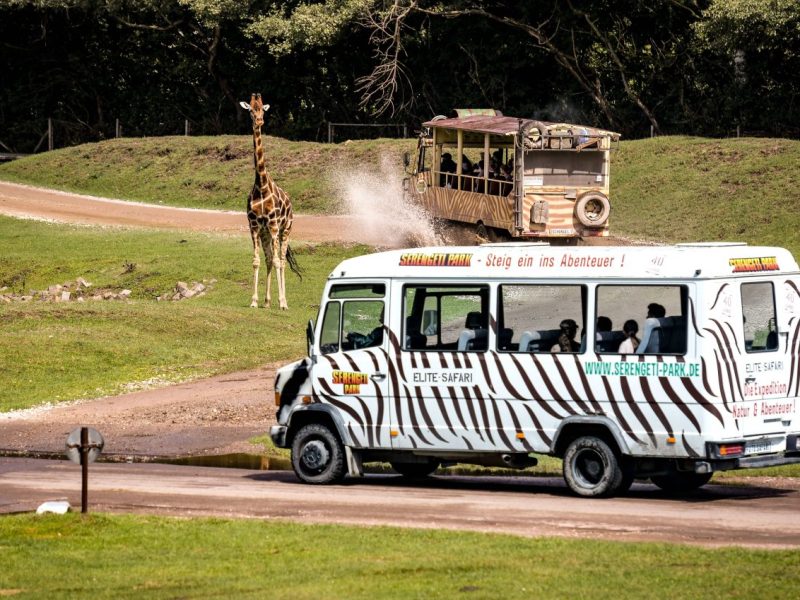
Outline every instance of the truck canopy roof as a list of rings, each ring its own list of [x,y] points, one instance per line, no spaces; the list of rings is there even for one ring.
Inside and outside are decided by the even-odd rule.
[[[694,280],[743,276],[798,273],[798,264],[787,249],[775,247],[751,246],[741,243],[699,243],[670,246],[576,247],[557,247],[541,244],[519,242],[460,247],[433,247],[386,251],[345,260],[334,269],[328,279],[407,277],[440,279],[453,278],[529,278],[566,279],[582,278],[601,279],[640,279],[644,280],[677,279]]]
[[[469,116],[449,118],[438,117],[424,123],[423,126],[444,129],[460,130],[478,133],[487,133],[492,135],[513,136],[518,132],[521,122],[524,135],[547,135],[561,133],[571,130],[574,135],[581,134],[596,137],[609,137],[616,142],[620,137],[619,133],[577,124],[563,123],[556,123],[501,115],[471,114]]]

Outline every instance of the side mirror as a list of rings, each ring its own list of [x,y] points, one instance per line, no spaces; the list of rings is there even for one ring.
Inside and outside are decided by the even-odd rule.
[[[404,167],[408,168],[411,163],[410,159],[410,155],[409,152],[404,152],[403,155],[403,161]]]
[[[312,358],[314,343],[314,320],[310,319],[308,322],[306,331],[307,345],[307,355]]]

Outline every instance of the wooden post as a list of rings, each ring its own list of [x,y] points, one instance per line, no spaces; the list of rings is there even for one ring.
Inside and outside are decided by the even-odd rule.
[[[48,118],[48,150],[52,151],[53,149],[53,133],[52,118]]]
[[[116,117],[115,126],[115,135],[116,139],[121,137],[121,132],[120,119]]]
[[[328,143],[332,143],[333,141],[333,126],[331,122],[328,122]]]
[[[88,454],[89,450],[88,431],[88,427],[82,427],[80,435],[80,456],[82,472],[82,476],[81,513],[86,514],[88,511]]]
[[[462,176],[462,164],[463,142],[463,130],[459,129],[457,132],[457,155],[456,159],[457,167],[457,177],[458,185],[457,189],[461,190],[463,189]]]
[[[185,119],[185,136],[189,136],[190,128],[189,122],[188,119]]]
[[[408,127],[405,123],[403,126],[403,136],[404,138],[408,138]]]
[[[737,140],[740,136],[740,125],[737,124],[736,130],[736,134]]]
[[[490,158],[489,154],[490,150],[490,135],[487,133],[484,138],[483,175],[483,192],[484,194],[488,193],[488,176],[490,165]]]
[[[654,127],[652,124],[650,127],[650,137],[653,138],[654,136]]]

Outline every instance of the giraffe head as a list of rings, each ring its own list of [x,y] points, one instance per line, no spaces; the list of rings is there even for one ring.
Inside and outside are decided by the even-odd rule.
[[[259,127],[263,126],[264,120],[264,114],[269,108],[269,104],[264,104],[261,99],[261,94],[257,93],[253,93],[249,104],[243,101],[240,102],[240,106],[245,110],[249,111],[254,127]]]

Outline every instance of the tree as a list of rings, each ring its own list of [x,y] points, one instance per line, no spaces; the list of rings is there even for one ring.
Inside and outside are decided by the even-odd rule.
[[[694,92],[698,98],[696,104],[717,109],[707,119],[729,119],[737,124],[781,134],[800,133],[800,6],[796,0],[712,0],[699,21],[694,25],[696,57],[699,64]]]

